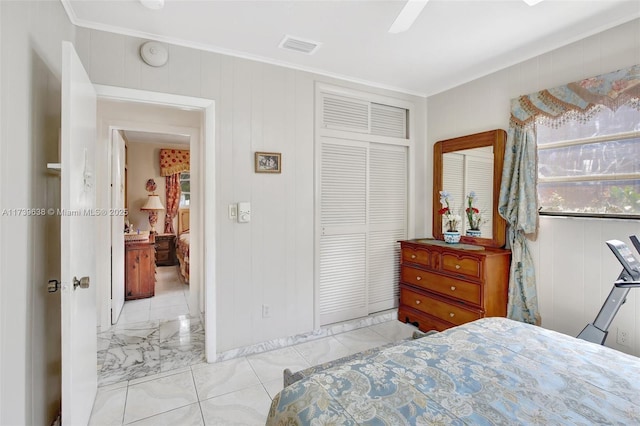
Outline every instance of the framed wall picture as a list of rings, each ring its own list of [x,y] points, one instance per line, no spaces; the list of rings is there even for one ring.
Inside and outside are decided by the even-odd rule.
[[[255,152],[255,173],[281,173],[281,153]]]

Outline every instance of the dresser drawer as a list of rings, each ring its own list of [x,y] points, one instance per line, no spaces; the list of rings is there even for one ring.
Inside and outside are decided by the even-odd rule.
[[[167,251],[157,251],[156,254],[156,259],[157,263],[160,263],[169,261],[170,255],[171,254]]]
[[[482,269],[480,260],[476,258],[460,256],[450,253],[442,253],[442,270],[448,272],[464,276],[477,281],[482,277],[481,273]]]
[[[159,250],[169,250],[170,246],[170,241],[165,239],[161,239],[163,240],[157,240],[156,243],[156,249]]]
[[[481,298],[481,289],[479,284],[475,284],[462,281],[453,278],[424,271],[406,266],[402,266],[401,274],[403,282],[407,283],[453,298],[480,306]]]
[[[483,317],[482,312],[473,311],[454,305],[427,295],[419,294],[402,287],[400,299],[402,304],[440,319],[456,325],[460,325]]]
[[[419,248],[407,247],[402,247],[402,261],[408,263],[412,263],[421,265],[429,267],[433,267],[431,256],[431,251]]]
[[[443,331],[456,325],[431,316],[419,311],[409,308],[401,306],[398,311],[398,320],[402,322],[414,325],[424,332],[432,330]]]

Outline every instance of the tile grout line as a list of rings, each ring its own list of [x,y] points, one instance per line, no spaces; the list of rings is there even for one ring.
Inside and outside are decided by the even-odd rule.
[[[204,413],[203,412],[200,398],[200,394],[198,390],[198,387],[196,383],[194,374],[192,366],[189,366],[189,369],[193,383],[196,395],[197,402],[203,424],[206,424],[204,417]]]

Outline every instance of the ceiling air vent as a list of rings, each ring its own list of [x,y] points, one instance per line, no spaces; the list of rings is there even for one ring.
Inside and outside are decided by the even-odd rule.
[[[310,55],[314,54],[321,45],[321,43],[309,40],[306,40],[286,35],[280,43],[279,46],[280,48],[293,51]]]

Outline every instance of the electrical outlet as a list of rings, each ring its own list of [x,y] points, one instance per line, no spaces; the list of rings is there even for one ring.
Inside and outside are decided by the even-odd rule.
[[[263,318],[269,318],[271,317],[271,313],[270,306],[266,304],[263,304],[262,307],[262,314]]]
[[[630,337],[629,332],[630,331],[619,328],[617,330],[617,343],[624,346],[629,346],[630,342]]]

